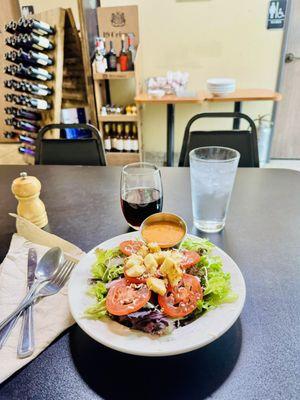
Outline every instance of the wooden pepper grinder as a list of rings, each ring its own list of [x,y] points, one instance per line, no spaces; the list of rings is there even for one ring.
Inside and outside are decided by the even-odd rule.
[[[34,224],[41,228],[45,227],[48,223],[48,219],[44,203],[42,201],[39,197],[41,189],[41,183],[36,177],[32,176],[27,176],[27,172],[21,172],[19,177],[14,180],[12,184],[12,191],[18,201],[17,214],[22,217],[28,220]]]

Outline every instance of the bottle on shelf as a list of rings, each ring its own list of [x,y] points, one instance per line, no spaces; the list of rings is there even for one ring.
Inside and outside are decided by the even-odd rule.
[[[34,150],[21,146],[18,149],[19,152],[23,154],[28,154],[32,156],[36,155],[35,154]]]
[[[137,132],[137,128],[136,124],[133,123],[132,126],[131,143],[131,151],[137,153],[139,152],[139,145]]]
[[[49,35],[54,35],[56,30],[47,23],[31,18],[29,18],[21,17],[18,22],[16,28],[17,31],[23,33],[30,33],[32,32],[42,36]]]
[[[128,66],[128,70],[134,70],[134,65],[136,54],[136,50],[134,44],[134,35],[133,33],[129,33],[128,36],[128,63],[127,61]]]
[[[117,56],[113,46],[113,41],[110,41],[110,48],[106,55],[108,70],[108,71],[112,72],[117,71]]]
[[[127,51],[125,47],[125,36],[126,35],[122,34],[120,55],[119,56],[120,69],[123,73],[124,72],[128,70],[128,55]]]
[[[127,152],[131,152],[131,145],[130,128],[130,124],[126,124],[125,126],[124,143],[124,151]]]
[[[42,68],[38,68],[30,66],[26,68],[22,63],[17,65],[7,66],[5,68],[5,73],[13,75],[21,78],[25,78],[33,80],[40,80],[44,81],[49,80],[53,80],[53,74],[50,73],[46,70]]]
[[[9,102],[12,102],[18,105],[22,105],[31,108],[41,110],[46,110],[51,109],[52,106],[51,103],[43,99],[35,98],[29,96],[23,95],[17,95],[5,94],[5,100]]]
[[[106,52],[105,47],[105,39],[103,38],[97,38],[96,41],[95,59],[96,67],[96,71],[99,73],[104,73],[107,69],[108,65],[107,64]]]
[[[16,91],[23,92],[39,96],[45,96],[53,94],[53,90],[47,86],[43,84],[37,83],[28,82],[24,80],[19,81],[13,80],[8,80],[4,82],[5,87],[11,88],[15,90]]]
[[[39,131],[40,127],[40,126],[31,122],[20,120],[18,120],[14,118],[6,118],[5,121],[6,125],[12,126],[16,129],[19,130],[23,130],[29,132],[36,133]]]
[[[4,95],[5,101],[9,102],[13,102],[13,96],[15,95],[8,93]]]
[[[106,152],[111,152],[112,148],[111,142],[110,129],[110,123],[109,125],[108,123],[104,125],[104,147]]]
[[[25,100],[26,104],[26,106],[32,108],[40,110],[48,110],[52,108],[52,107],[51,103],[46,100],[37,98],[29,97],[31,96],[26,96]]]
[[[11,131],[12,132],[5,131],[7,132],[3,132],[5,133],[3,134],[6,139],[14,139],[18,137],[19,136],[17,132]]]
[[[16,39],[16,35],[12,36],[10,36],[5,38],[5,44],[10,47],[14,48],[18,48],[17,40]]]
[[[20,141],[26,143],[30,143],[28,144],[34,145],[35,143],[35,139],[31,137],[24,134],[20,134],[19,137]]]
[[[117,148],[117,136],[116,125],[117,124],[113,123],[111,125],[111,150],[112,152],[116,152],[118,151]]]
[[[24,118],[24,119],[37,121],[41,120],[41,114],[36,112],[30,111],[29,111],[26,109],[22,108],[10,107],[6,107],[5,109],[5,113],[9,115],[12,115],[18,118]]]
[[[124,151],[124,147],[123,130],[123,125],[124,124],[121,123],[117,124],[117,130],[116,143],[116,147],[118,152],[122,152]]]
[[[5,42],[7,45],[17,49],[22,48],[34,49],[42,51],[46,51],[52,50],[54,49],[54,45],[48,38],[31,33],[29,34],[25,33],[25,34],[14,35],[14,36],[6,38]]]
[[[5,31],[7,31],[9,33],[14,34],[16,31],[17,27],[17,23],[15,21],[11,21],[6,24],[5,25]]]
[[[26,65],[26,66],[31,65],[35,65],[33,66],[39,65],[48,66],[53,65],[53,59],[48,56],[47,55],[40,52],[35,52],[31,50],[27,52],[20,48],[19,50],[15,50],[5,53],[5,58],[8,60],[17,64],[22,63]]]

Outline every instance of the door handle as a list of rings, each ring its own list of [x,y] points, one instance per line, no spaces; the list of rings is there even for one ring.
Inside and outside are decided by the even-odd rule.
[[[300,60],[300,57],[295,56],[293,53],[287,53],[285,58],[285,62],[287,63],[291,63],[291,62]]]

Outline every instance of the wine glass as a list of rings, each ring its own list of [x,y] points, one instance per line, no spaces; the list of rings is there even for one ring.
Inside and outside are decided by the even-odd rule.
[[[124,217],[129,225],[136,230],[138,230],[143,221],[149,216],[155,213],[162,211],[163,201],[163,194],[160,170],[153,164],[144,162],[143,162],[129,164],[123,167],[121,175],[121,187],[120,189],[121,205]]]

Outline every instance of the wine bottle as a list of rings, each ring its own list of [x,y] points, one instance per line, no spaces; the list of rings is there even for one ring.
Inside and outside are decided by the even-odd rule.
[[[4,132],[4,137],[8,139],[13,139],[19,136],[18,135],[17,133],[12,131],[13,132],[9,132],[8,131]]]
[[[13,95],[9,93],[7,94],[5,94],[4,97],[7,102],[13,102]]]
[[[21,42],[23,46],[18,46],[21,47],[32,48],[43,51],[48,50],[52,50],[54,49],[54,45],[48,38],[34,34],[35,33],[29,33],[31,34],[26,34],[22,35],[22,34],[18,35],[18,39],[20,37]]]
[[[18,22],[16,28],[18,32],[26,33],[30,33],[33,32],[39,35],[54,35],[56,30],[47,23],[31,18],[29,18],[21,17]]]
[[[35,133],[39,132],[40,126],[31,122],[20,120],[18,120],[14,118],[8,119],[9,118],[5,119],[5,123],[10,126],[12,126],[16,129],[18,130],[22,130]]]
[[[131,152],[131,145],[130,128],[130,124],[126,124],[125,126],[124,143],[124,151],[127,152]]]
[[[111,144],[110,127],[110,123],[109,125],[108,123],[104,125],[104,144],[105,150],[106,152],[110,152],[112,149]]]
[[[27,107],[28,107],[40,110],[46,110],[51,109],[52,106],[51,103],[43,99],[35,98],[27,96],[26,97],[26,103]]]
[[[134,152],[138,153],[139,149],[138,137],[137,132],[137,126],[134,124],[132,124],[132,128],[131,143],[131,151]]]
[[[8,33],[14,34],[16,31],[17,27],[17,23],[15,21],[11,21],[6,24],[5,25],[5,31],[10,32]]]
[[[53,79],[53,74],[50,73],[46,70],[42,68],[38,68],[30,66],[27,69],[22,63],[16,66],[12,66],[13,69],[12,74],[17,76],[21,78],[25,78],[33,80],[40,80],[44,81]]]
[[[20,48],[20,49],[5,53],[5,58],[9,61],[13,62],[17,64],[22,63],[26,65],[26,66],[30,65],[37,66],[41,65],[46,66],[53,65],[53,59],[48,56],[47,55],[40,52],[35,52],[31,50],[27,52]]]
[[[119,152],[123,152],[124,150],[123,130],[123,125],[124,124],[120,123],[118,124],[117,125],[117,134],[116,141],[117,139],[116,146],[116,150]]]
[[[13,79],[11,80],[5,80],[4,82],[4,86],[8,88],[13,89],[16,91],[21,92],[32,94],[39,96],[45,96],[53,94],[53,90],[47,86],[43,84],[37,83],[28,82],[24,80],[18,81]]]
[[[27,109],[22,108],[10,107],[6,107],[5,109],[5,113],[11,115],[12,115],[18,118],[22,118],[36,121],[41,120],[41,114],[36,112],[25,110]]]
[[[8,74],[9,75],[14,75],[13,70],[14,72],[14,68],[15,66],[8,65],[4,67],[4,73]]]
[[[19,152],[24,154],[28,154],[32,156],[36,155],[35,154],[34,150],[21,146],[18,149]]]
[[[121,45],[121,49],[119,57],[120,67],[121,71],[125,72],[126,71],[128,70],[128,55],[125,46],[125,36],[126,35],[122,34]]]
[[[10,47],[14,48],[18,48],[19,47],[16,39],[16,38],[15,34],[14,36],[6,37],[5,40],[5,44]]]
[[[26,143],[33,145],[35,144],[35,139],[31,137],[26,135],[20,134],[19,137],[20,141]]]
[[[136,50],[134,46],[134,35],[133,33],[129,33],[128,36],[128,70],[134,70],[134,65],[136,54]]]
[[[8,80],[5,80],[4,83],[4,87],[11,89],[13,89],[16,81],[12,79]]]
[[[113,41],[110,41],[110,48],[109,52],[106,55],[107,63],[108,67],[108,71],[117,71],[117,56],[113,46]]]

